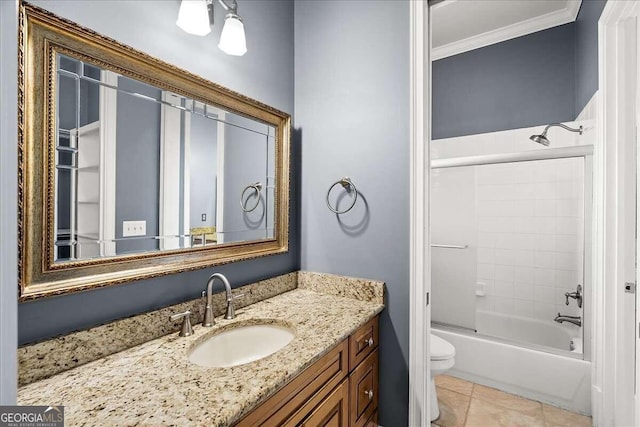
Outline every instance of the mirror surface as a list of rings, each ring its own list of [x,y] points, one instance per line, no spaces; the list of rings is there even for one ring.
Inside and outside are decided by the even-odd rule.
[[[289,252],[290,115],[165,62],[25,2],[21,7],[19,59],[19,202],[18,206],[20,295],[21,301],[166,275]]]
[[[56,53],[55,112],[56,117],[54,262],[59,263],[96,258],[242,242],[274,238],[275,144],[276,127],[159,88],[72,57]]]

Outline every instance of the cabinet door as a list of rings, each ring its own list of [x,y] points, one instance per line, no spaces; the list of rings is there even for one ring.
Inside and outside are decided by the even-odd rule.
[[[350,406],[350,426],[355,427],[360,427],[364,426],[377,409],[378,403],[378,351],[374,350],[350,375],[349,380]]]
[[[348,385],[348,381],[345,380],[326,398],[319,404],[303,422],[298,425],[301,427],[348,427],[348,410],[349,404]]]
[[[313,408],[317,407],[332,390],[345,379],[348,373],[348,347],[346,339],[308,368],[237,423],[236,427],[275,426],[282,426],[284,422],[295,425],[301,421]]]
[[[378,345],[378,316],[376,316],[358,329],[349,338],[349,367],[350,371],[360,364]]]

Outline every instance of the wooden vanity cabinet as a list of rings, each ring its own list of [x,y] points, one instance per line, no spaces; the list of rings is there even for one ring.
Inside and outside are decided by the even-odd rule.
[[[364,325],[284,386],[266,401],[238,422],[237,427],[261,426],[312,427],[324,426],[347,427],[377,427],[378,387],[378,316]]]

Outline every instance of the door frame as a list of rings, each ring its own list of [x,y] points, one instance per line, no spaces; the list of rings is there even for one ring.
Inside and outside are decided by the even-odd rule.
[[[430,158],[429,142],[430,138],[431,80],[429,6],[427,0],[410,1],[410,200],[410,331],[409,354],[409,426],[430,426],[430,400],[429,391],[430,371],[429,348],[430,322],[430,309],[428,298],[430,291],[430,267],[429,192]]]
[[[640,5],[634,1],[609,1],[605,6],[598,25],[600,102],[598,106],[598,136],[594,145],[594,166],[593,279],[594,287],[593,291],[592,388],[592,406],[594,425],[618,425],[639,417],[638,400],[634,404],[621,398],[633,392],[629,387],[629,367],[624,365],[624,355],[630,346],[623,334],[627,326],[622,315],[624,303],[628,302],[624,292],[625,268],[622,255],[624,251],[624,238],[627,232],[624,226],[625,214],[623,207],[624,186],[629,180],[625,175],[624,161],[630,151],[637,152],[636,141],[629,138],[628,102],[630,86],[623,33],[625,21],[639,13]]]

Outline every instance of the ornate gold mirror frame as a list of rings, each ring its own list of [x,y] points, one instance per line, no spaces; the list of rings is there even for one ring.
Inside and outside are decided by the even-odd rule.
[[[289,115],[103,36],[27,3],[23,3],[20,9],[19,72],[19,284],[21,301],[197,269],[269,255],[288,252],[290,123]],[[276,156],[275,227],[274,238],[206,247],[172,250],[66,262],[54,264],[55,116],[55,74],[57,53],[63,53],[168,91],[254,119],[276,127],[275,152]]]

